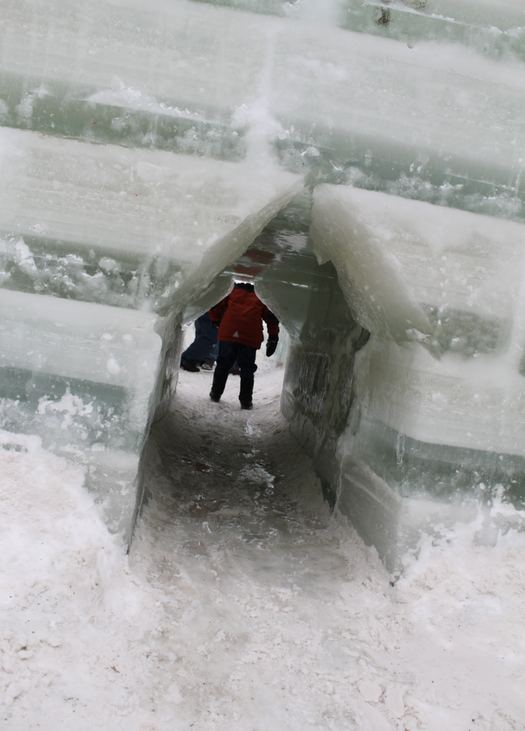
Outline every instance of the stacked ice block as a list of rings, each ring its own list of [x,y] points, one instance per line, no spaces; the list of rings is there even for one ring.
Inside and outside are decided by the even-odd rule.
[[[500,193],[515,194],[521,189],[522,102],[525,85],[520,62],[507,55],[496,61],[461,45],[420,42],[408,45],[395,39],[339,29],[335,24],[314,22],[316,7],[323,18],[322,3],[309,2],[310,11],[282,18],[254,14],[187,0],[145,6],[143,2],[99,0],[89,4],[59,0],[51,8],[36,0],[2,1],[3,26],[0,53],[0,114],[4,124],[89,140],[194,152],[213,157],[243,158],[247,149],[247,119],[263,134],[266,122],[269,141],[276,142],[283,160],[290,164],[311,163],[325,157],[354,177],[358,165],[373,185],[408,185],[401,174],[414,180],[410,197],[431,195],[423,184],[462,183],[470,194],[485,193],[494,185]],[[491,26],[490,3],[470,2],[461,19],[471,28]],[[499,10],[500,25],[515,29],[522,13],[515,3],[506,2]],[[307,154],[312,145],[322,147],[313,158]]]

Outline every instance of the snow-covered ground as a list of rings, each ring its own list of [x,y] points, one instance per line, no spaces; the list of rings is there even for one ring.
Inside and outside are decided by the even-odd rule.
[[[384,729],[449,731],[525,729],[525,535],[509,532],[492,549],[475,542],[482,521],[457,527],[440,542],[424,541],[418,560],[407,560],[406,571],[394,586],[372,549],[366,548],[343,518],[329,515],[308,461],[290,437],[277,409],[282,371],[266,364],[257,375],[254,412],[239,411],[233,377],[220,405],[207,400],[211,375],[182,373],[175,412],[156,426],[149,454],[148,485],[151,496],[140,521],[130,557],[126,557],[104,527],[76,469],[42,449],[36,439],[0,434],[0,511],[1,521],[0,728],[6,731],[48,730],[169,731],[277,731],[317,729],[380,731]]]

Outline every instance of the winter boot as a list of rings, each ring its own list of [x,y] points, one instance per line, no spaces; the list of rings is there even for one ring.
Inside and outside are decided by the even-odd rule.
[[[195,361],[187,360],[181,360],[181,368],[187,371],[192,372],[199,372],[200,370]]]

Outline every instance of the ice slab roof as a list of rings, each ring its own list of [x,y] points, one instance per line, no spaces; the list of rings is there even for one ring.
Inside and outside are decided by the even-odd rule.
[[[155,151],[133,150],[111,145],[98,145],[43,136],[32,132],[0,129],[0,156],[3,173],[0,183],[0,230],[5,235],[40,237],[65,248],[88,251],[95,248],[99,254],[121,258],[145,261],[155,258],[174,262],[181,272],[181,286],[188,287],[196,284],[192,278],[203,267],[205,277],[213,278],[223,267],[242,253],[263,227],[288,201],[302,185],[299,177],[278,169],[219,161]]]
[[[388,333],[397,340],[413,328],[429,334],[430,328],[423,305],[457,309],[496,319],[507,324],[513,321],[520,295],[525,265],[525,225],[346,186],[322,185],[315,190],[311,235],[321,260],[331,259],[338,270],[341,286],[362,324],[373,332]]]

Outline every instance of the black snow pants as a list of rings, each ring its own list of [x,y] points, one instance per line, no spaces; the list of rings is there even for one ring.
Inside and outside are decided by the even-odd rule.
[[[219,351],[214,373],[211,393],[218,398],[223,394],[230,370],[237,360],[240,371],[240,385],[239,400],[242,406],[246,406],[252,403],[253,390],[254,384],[254,374],[258,367],[255,362],[256,356],[256,348],[239,343],[235,343],[223,341],[219,341]]]

